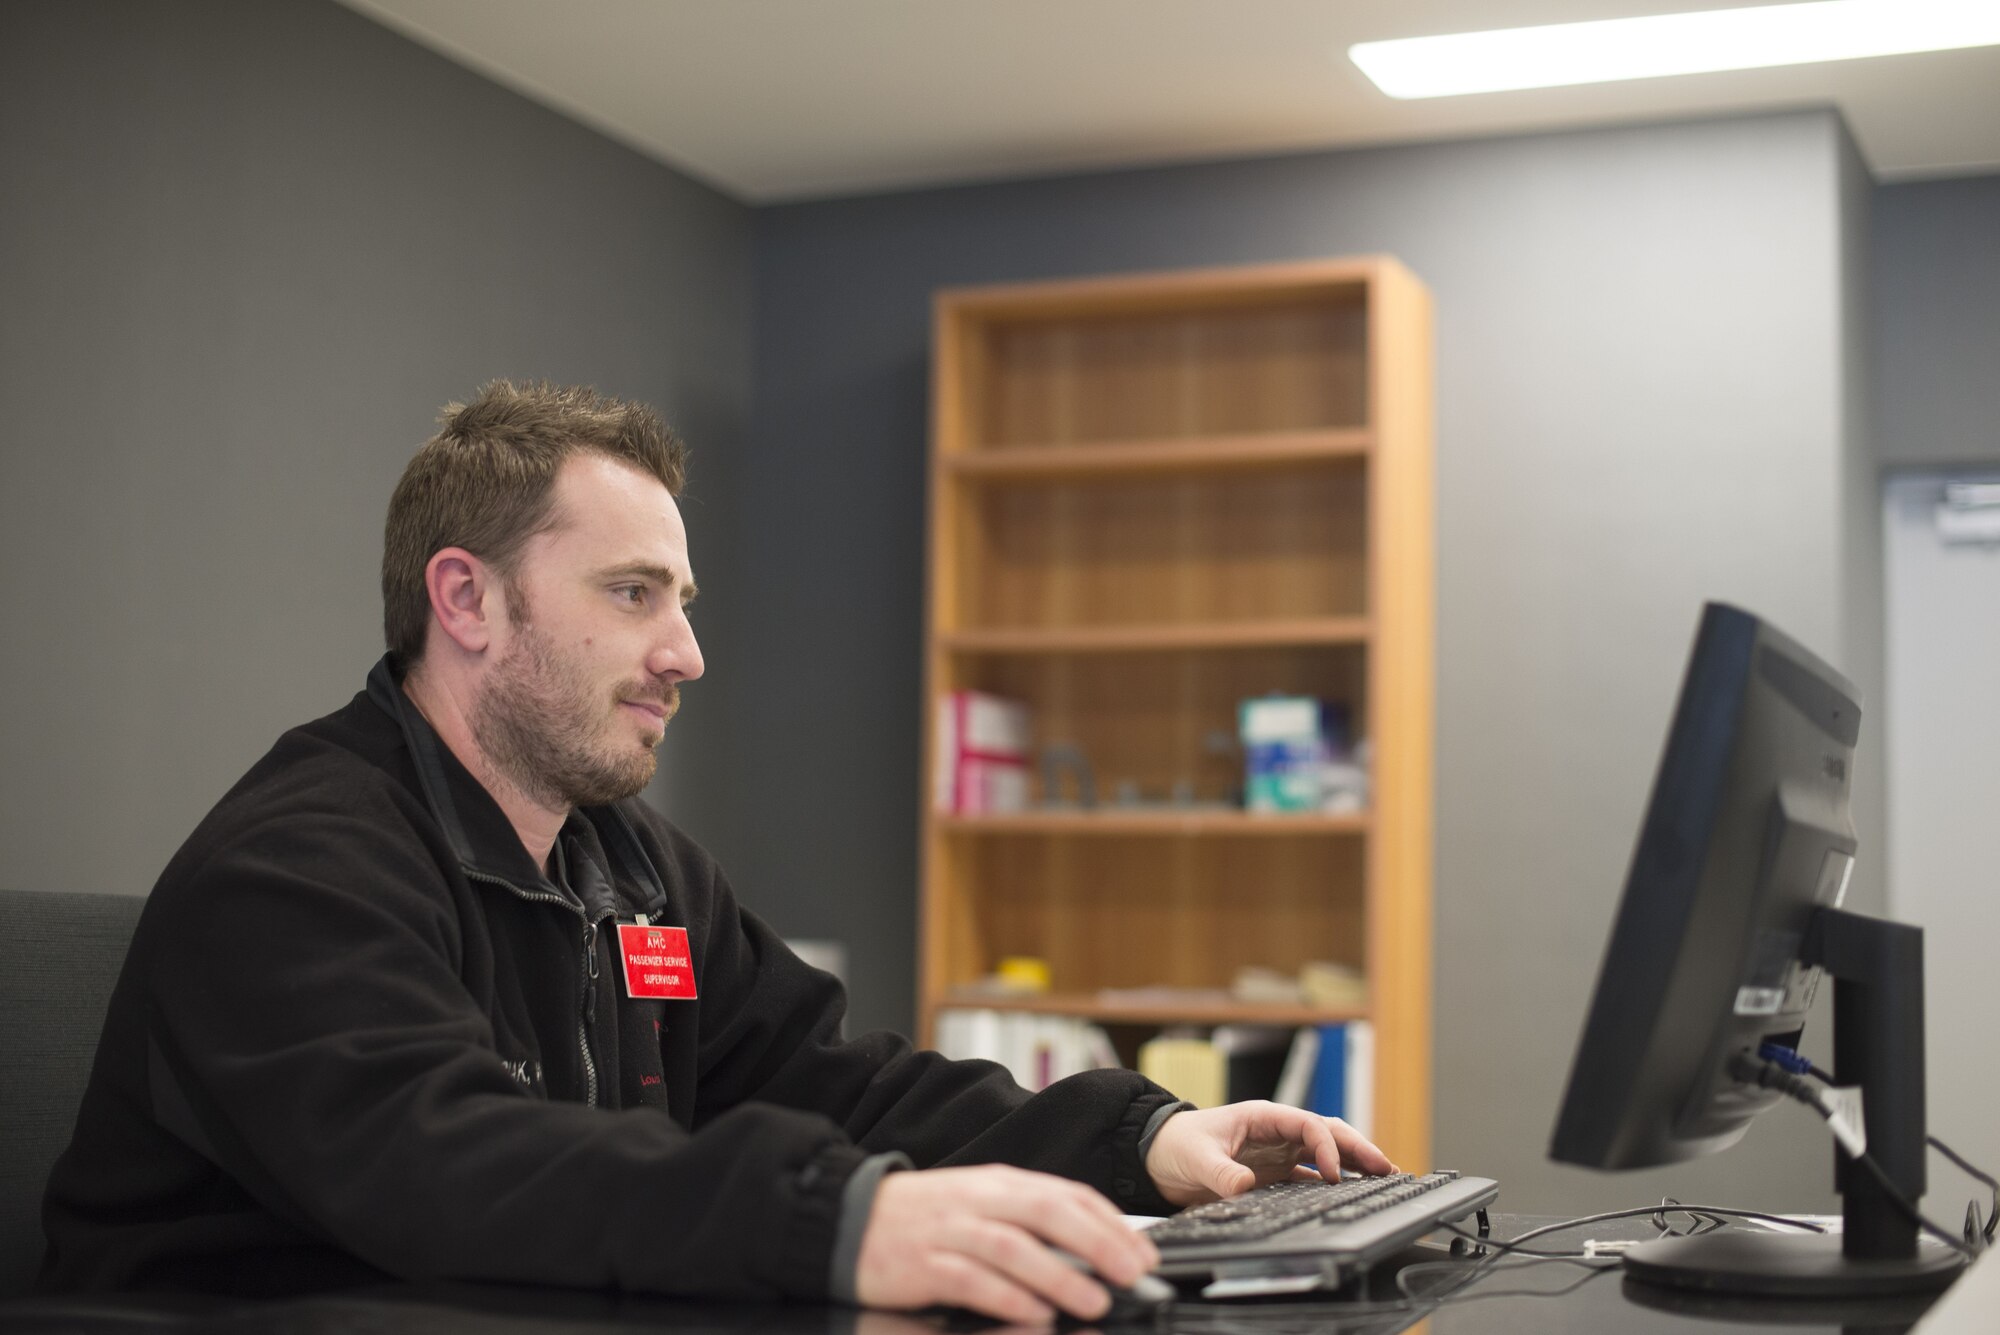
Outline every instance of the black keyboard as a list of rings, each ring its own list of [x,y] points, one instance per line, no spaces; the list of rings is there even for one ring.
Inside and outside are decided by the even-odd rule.
[[[1147,1236],[1161,1248],[1176,1244],[1258,1240],[1302,1223],[1323,1218],[1332,1221],[1359,1220],[1458,1179],[1457,1172],[1435,1172],[1420,1177],[1408,1174],[1350,1178],[1339,1181],[1285,1181],[1256,1189],[1237,1197],[1194,1207],[1148,1230]]]
[[[1421,1238],[1442,1225],[1474,1214],[1498,1196],[1494,1182],[1442,1170],[1429,1173],[1347,1178],[1339,1181],[1287,1181],[1258,1188],[1239,1196],[1189,1209],[1147,1230],[1162,1255],[1161,1274],[1170,1277],[1317,1274],[1335,1281]]]

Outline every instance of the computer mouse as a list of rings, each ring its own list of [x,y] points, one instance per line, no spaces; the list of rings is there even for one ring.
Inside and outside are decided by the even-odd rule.
[[[1086,1319],[1060,1315],[1058,1329],[1150,1323],[1177,1297],[1174,1286],[1154,1274],[1141,1275],[1131,1286],[1119,1286],[1106,1279],[1080,1258],[1060,1249],[1054,1249],[1060,1258],[1104,1286],[1110,1294],[1111,1305],[1102,1316]]]
[[[1176,1299],[1176,1291],[1171,1284],[1155,1275],[1142,1275],[1132,1286],[1124,1287],[1106,1284],[1111,1296],[1111,1306],[1103,1316],[1096,1319],[1098,1323],[1108,1325],[1150,1322]]]

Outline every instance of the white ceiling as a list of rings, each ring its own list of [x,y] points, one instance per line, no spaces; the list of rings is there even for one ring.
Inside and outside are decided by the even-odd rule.
[[[2000,170],[2000,47],[1592,86],[1397,102],[1378,92],[1344,55],[1354,41],[1716,7],[1718,0],[559,0],[342,0],[351,7],[489,77],[750,203],[1118,166],[1828,104],[1842,110],[1871,168],[1884,179]]]

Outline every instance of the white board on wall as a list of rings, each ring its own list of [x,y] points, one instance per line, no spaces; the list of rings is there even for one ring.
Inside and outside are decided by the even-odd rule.
[[[1928,473],[1895,475],[1885,486],[1886,721],[1877,736],[1887,748],[1888,914],[1925,928],[1929,1130],[1988,1171],[2000,1166],[2000,1001],[1993,970],[2000,945],[2000,541],[1966,541],[1981,528],[1962,513],[1940,515],[1949,483],[2000,481],[2000,474]],[[1962,1215],[1966,1179],[1942,1160],[1932,1159],[1930,1215],[1955,1224]]]

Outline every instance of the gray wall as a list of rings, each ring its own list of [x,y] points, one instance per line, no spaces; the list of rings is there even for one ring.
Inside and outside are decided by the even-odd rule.
[[[2000,175],[1883,186],[1876,191],[1871,262],[1876,373],[1874,429],[1882,461],[1891,467],[2000,461]]]
[[[1974,1056],[1993,1047],[1992,955],[2000,933],[2000,895],[1996,895],[1990,833],[1994,812],[2000,809],[2000,696],[1993,690],[1993,665],[2000,660],[2000,545],[1943,542],[1934,519],[1948,480],[2000,480],[2000,466],[1988,465],[1898,474],[1885,487],[1885,581],[1889,596],[1888,677],[1894,727],[1887,746],[1890,787],[1889,909],[1896,918],[1923,926],[1927,1039],[1927,1113],[1930,1129],[1977,1165],[2000,1163],[2000,1120],[1991,1112],[2000,1098],[2000,1065]],[[1951,1217],[1968,1180],[1942,1160],[1932,1161],[1935,1215]]]
[[[1868,287],[1873,307],[1873,433],[1886,469],[1887,560],[1886,686],[1890,699],[1889,907],[1893,915],[1926,927],[1930,1128],[1976,1162],[1991,1165],[2000,1134],[1991,1112],[2000,1077],[1992,1063],[1965,1057],[1990,1045],[1990,963],[1996,913],[1987,831],[2000,791],[2000,710],[1992,690],[1994,651],[2000,648],[2000,548],[1940,545],[1931,518],[1945,479],[2000,478],[2000,175],[1885,186],[1875,190]],[[1948,1217],[1967,1180],[1934,1159],[1932,1211]]]
[[[1837,165],[1837,242],[1835,278],[1839,313],[1837,338],[1840,439],[1837,516],[1840,557],[1838,570],[1839,632],[1818,646],[1856,685],[1863,709],[1863,730],[1852,780],[1851,806],[1860,852],[1851,886],[1849,907],[1872,914],[1887,911],[1887,714],[1881,475],[1868,413],[1871,399],[1872,302],[1868,282],[1874,186],[1852,140],[1843,133]],[[1822,1052],[1831,1018],[1830,1007],[1824,1007],[1813,1043]]]
[[[659,404],[697,450],[688,514],[695,558],[727,496],[728,456],[743,427],[748,380],[750,223],[743,207],[331,4],[286,0],[160,4],[88,2],[0,6],[0,404],[0,757],[0,880],[21,888],[143,892],[203,812],[282,729],[345,703],[380,650],[379,534],[390,487],[443,404],[497,375],[582,381]],[[707,791],[674,784],[724,732],[693,686],[673,743],[662,801],[698,812]]]
[[[1609,1179],[1545,1165],[1542,1152],[1701,600],[1721,597],[1753,608],[1834,658],[1879,622],[1879,594],[1847,589],[1858,548],[1849,533],[1864,437],[1851,391],[1861,315],[1842,290],[1862,251],[1866,191],[1837,117],[1806,114],[1213,164],[812,203],[758,211],[754,404],[730,560],[758,601],[732,675],[755,709],[738,712],[732,788],[759,791],[761,806],[730,808],[707,836],[789,929],[851,942],[860,1022],[907,1023],[911,1008],[927,300],[938,285],[1382,251],[1398,254],[1434,289],[1438,314],[1440,613],[1436,1080],[1439,1160],[1501,1177],[1512,1208],[1566,1210],[1674,1194],[1802,1208],[1828,1200],[1826,1136],[1803,1118],[1766,1117],[1746,1151],[1675,1171]],[[787,839],[765,838],[764,809],[787,815]],[[1879,866],[1871,861],[1859,902],[1879,902]]]

